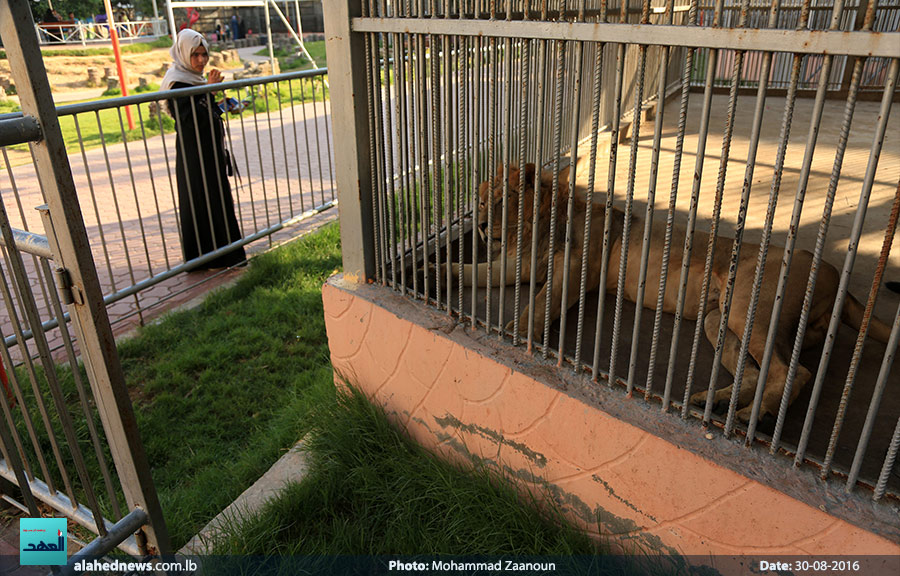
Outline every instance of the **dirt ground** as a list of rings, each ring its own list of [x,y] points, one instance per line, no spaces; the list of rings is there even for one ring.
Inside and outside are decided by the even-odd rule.
[[[91,67],[99,68],[102,77],[104,68],[116,66],[114,55],[104,56],[85,56],[81,57],[61,56],[45,57],[44,62],[52,90],[61,92],[82,90],[93,88],[87,84],[88,75],[87,69]],[[171,60],[168,48],[159,48],[148,52],[137,54],[122,54],[129,86],[137,85],[140,77],[145,77],[148,82],[159,84]],[[0,60],[0,74],[10,75],[9,60]],[[228,63],[223,67],[229,67]]]

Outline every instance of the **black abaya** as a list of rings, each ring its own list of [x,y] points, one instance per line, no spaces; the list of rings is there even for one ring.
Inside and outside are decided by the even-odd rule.
[[[201,94],[191,97],[177,98],[177,108],[171,99],[168,107],[176,120],[177,139],[176,168],[183,256],[186,262],[236,241],[242,236],[235,214],[228,174],[230,157],[225,152],[222,113],[211,96]],[[235,265],[247,259],[242,247],[202,264],[197,269],[223,268]],[[188,84],[176,82],[171,89],[186,88]]]

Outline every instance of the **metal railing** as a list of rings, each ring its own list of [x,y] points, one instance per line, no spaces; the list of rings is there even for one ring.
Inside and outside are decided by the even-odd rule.
[[[897,120],[889,120],[898,76],[897,27],[875,0],[862,4],[852,31],[844,31],[845,3],[802,2],[797,29],[780,29],[784,12],[777,2],[751,22],[749,0],[735,13],[720,0],[702,24],[700,2],[627,1],[600,0],[472,2],[415,4],[345,1],[325,5],[338,146],[349,159],[338,168],[345,277],[371,280],[445,312],[472,329],[496,335],[581,376],[586,386],[605,386],[662,409],[729,437],[742,436],[746,457],[715,454],[716,459],[746,474],[747,457],[762,465],[776,488],[894,539],[900,487],[893,466],[900,439],[900,402],[885,390],[900,379],[893,361],[900,335],[900,298],[881,288],[882,277],[900,274],[889,256],[900,205],[900,156]],[[887,64],[877,102],[856,102],[872,62]],[[845,103],[826,101],[834,68],[842,58],[850,63]],[[769,95],[776,60],[790,63],[785,94]],[[818,59],[814,99],[798,99],[805,68]],[[827,29],[807,27],[813,14],[829,14]],[[784,462],[759,452],[793,458],[794,467],[784,473]],[[697,77],[702,78],[702,95],[691,93]],[[746,85],[754,86],[755,97],[741,97]],[[887,22],[883,33],[872,33],[875,22]],[[831,481],[824,489],[811,470]],[[795,200],[776,210],[784,194]],[[713,94],[720,83],[729,95]]]
[[[34,24],[40,44],[65,44],[78,43],[84,45],[91,43],[110,41],[109,25],[105,23],[83,22],[70,22],[48,23]],[[168,35],[168,23],[164,18],[139,21],[115,22],[114,26],[120,40],[155,37]]]
[[[61,106],[57,112],[67,138],[67,149],[105,299],[113,323],[126,320],[181,293],[170,288],[154,288],[170,279],[254,242],[272,243],[272,235],[310,220],[336,205],[330,130],[330,105],[325,68],[223,83],[213,87],[206,86]],[[166,102],[173,97],[203,114],[214,105],[212,92],[223,92],[244,111],[224,114],[224,147],[233,165],[227,177],[224,166],[187,166],[188,173],[210,178],[209,190],[193,190],[197,205],[182,206],[178,200],[176,157],[202,140],[206,146],[217,146],[212,133],[179,132]],[[189,210],[191,227],[202,226],[207,213],[202,207],[223,203],[215,177],[227,179],[241,235],[216,243],[217,249],[185,262],[183,253],[181,211]],[[15,226],[29,231],[39,226],[37,214],[25,209],[44,203],[40,185],[28,149],[1,148],[0,191],[9,190],[17,206],[10,216]],[[45,312],[44,329],[55,328],[57,319]],[[127,107],[136,121],[134,130],[127,129]],[[197,97],[212,106],[197,106]],[[54,349],[61,343],[54,331]]]

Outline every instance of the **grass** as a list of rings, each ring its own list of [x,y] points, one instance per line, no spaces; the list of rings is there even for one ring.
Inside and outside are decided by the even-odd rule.
[[[174,547],[179,548],[257,479],[310,428],[310,411],[332,399],[334,389],[322,309],[321,284],[341,266],[339,228],[330,224],[317,233],[255,259],[234,287],[210,294],[199,308],[166,315],[160,323],[144,327],[134,338],[119,343],[119,353],[141,436]],[[102,494],[100,470],[82,417],[75,430],[96,489]],[[72,372],[61,366],[56,369],[70,404],[77,402]],[[44,430],[33,397],[26,400],[37,428]],[[59,484],[60,473],[49,455],[50,476]],[[41,454],[53,454],[45,434],[39,445]],[[64,467],[74,471],[68,450],[63,450]],[[28,437],[18,411],[17,427],[23,439]],[[101,507],[109,517],[112,503],[101,497]],[[20,382],[29,382],[23,368],[19,367]],[[58,421],[54,423],[57,438],[63,438]],[[33,394],[26,384],[26,399]],[[84,502],[81,488],[77,497]]]
[[[293,46],[289,49],[278,48],[273,51],[276,58],[282,71],[306,69],[314,69],[313,64],[306,59],[305,56],[297,56],[298,47]],[[325,41],[317,41],[313,42],[305,42],[304,46],[319,68],[327,67],[327,61],[325,49]],[[269,53],[267,46],[254,54],[268,57]]]
[[[128,384],[133,393],[139,425],[174,545],[179,547],[267,470],[281,454],[306,432],[310,409],[332,394],[333,386],[321,299],[321,286],[325,279],[341,267],[339,228],[330,224],[320,232],[256,259],[234,288],[212,294],[199,308],[167,316],[162,323],[144,328],[138,337],[120,345],[120,353]]]
[[[509,479],[500,479],[485,466],[464,471],[427,453],[391,424],[380,408],[371,405],[360,392],[338,394],[336,401],[316,409],[314,430],[306,442],[312,461],[309,476],[300,483],[291,485],[256,517],[245,519],[241,525],[231,527],[213,554],[262,555],[507,554],[571,555],[596,553],[597,544],[565,521],[557,509],[541,513],[532,497],[523,496]]]

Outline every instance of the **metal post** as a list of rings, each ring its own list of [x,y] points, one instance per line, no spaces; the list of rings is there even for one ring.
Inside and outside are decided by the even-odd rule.
[[[276,71],[273,42],[271,28],[271,24],[269,8],[269,2],[264,2],[264,9],[267,40],[271,69],[271,73],[275,75]]]
[[[100,410],[111,451],[129,508],[142,508],[151,520],[146,529],[147,553],[169,553],[169,540],[147,459],[140,441],[136,421],[124,379],[93,259],[68,160],[31,16],[26,0],[1,0],[0,5],[0,33],[7,47],[7,54],[19,93],[22,110],[40,120],[45,140],[32,144],[36,167],[48,206],[50,218],[45,221],[47,235],[57,263],[68,271],[77,299],[68,307],[75,324],[82,353]],[[51,220],[62,225],[57,230],[52,229]]]
[[[174,42],[176,38],[177,34],[177,29],[174,17],[174,13],[172,5],[170,0],[166,0],[166,7],[170,29],[169,32]]]
[[[340,214],[344,277],[363,283],[375,275],[373,216],[373,203],[370,174],[373,169],[367,150],[358,144],[369,142],[365,74],[365,44],[363,35],[350,32],[350,18],[361,15],[361,4],[350,0],[336,0],[323,3],[323,8],[326,36],[326,48],[329,58],[329,71],[332,93],[342,96],[332,100],[335,150],[341,150],[346,160],[338,164],[336,174]]]

